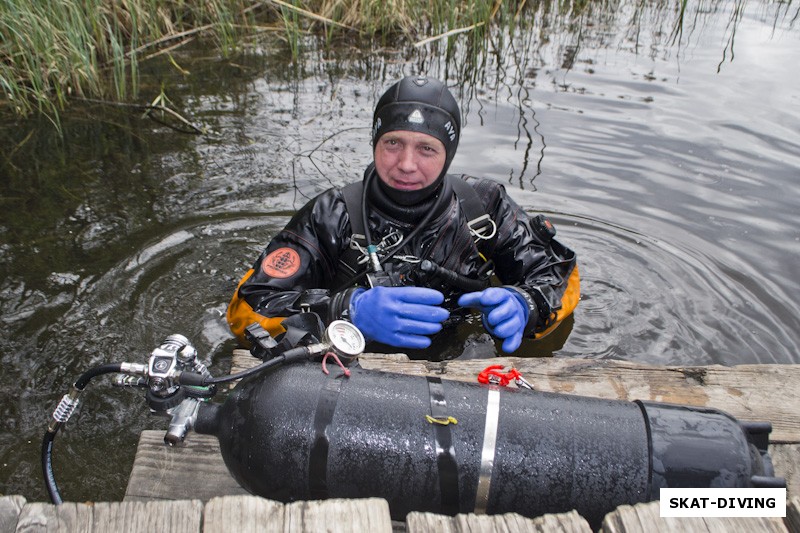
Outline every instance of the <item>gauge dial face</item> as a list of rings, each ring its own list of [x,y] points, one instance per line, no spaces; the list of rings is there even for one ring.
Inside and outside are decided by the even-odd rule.
[[[357,327],[351,323],[343,320],[336,320],[331,323],[325,332],[332,347],[347,356],[353,357],[363,352],[365,345],[365,340],[363,335]]]

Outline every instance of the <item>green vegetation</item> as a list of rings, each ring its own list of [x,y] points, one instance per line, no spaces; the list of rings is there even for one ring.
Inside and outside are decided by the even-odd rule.
[[[37,111],[55,117],[71,98],[96,98],[122,102],[137,98],[140,62],[167,53],[196,38],[211,39],[222,54],[228,54],[243,42],[243,37],[269,31],[282,34],[292,58],[297,58],[309,36],[322,37],[327,42],[352,38],[400,37],[393,42],[413,42],[421,36],[454,30],[482,32],[482,27],[502,8],[518,12],[525,4],[525,0],[504,3],[500,0],[98,0],[54,0],[50,1],[0,0],[0,84],[3,96],[0,104],[23,116]]]
[[[0,110],[6,108],[23,117],[37,111],[55,119],[71,98],[90,98],[119,102],[137,101],[141,63],[161,54],[181,73],[182,69],[169,53],[197,38],[211,43],[224,57],[267,33],[284,41],[288,56],[296,60],[310,43],[367,48],[429,47],[429,51],[451,60],[456,44],[462,47],[459,69],[475,67],[488,50],[496,53],[503,48],[503,35],[530,38],[542,43],[560,36],[581,42],[592,27],[600,27],[611,19],[624,20],[636,45],[641,17],[656,17],[662,21],[663,35],[680,44],[685,24],[694,25],[705,13],[723,10],[732,12],[732,36],[747,0],[565,0],[47,0],[0,0]],[[781,0],[778,12],[790,17],[792,0]],[[500,42],[489,43],[491,30],[498,28]]]
[[[224,54],[235,45],[238,27],[249,25],[248,12],[251,2],[244,0],[54,0],[50,1],[0,0],[0,84],[7,104],[11,105],[17,114],[25,115],[35,110],[54,114],[72,96],[124,100],[137,94],[139,62],[155,54],[164,52],[201,34],[212,37]]]

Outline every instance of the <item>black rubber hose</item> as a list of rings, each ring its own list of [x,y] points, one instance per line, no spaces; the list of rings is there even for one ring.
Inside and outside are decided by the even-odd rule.
[[[266,370],[284,363],[306,358],[309,354],[309,350],[305,347],[300,347],[291,349],[276,357],[244,371],[231,375],[214,378],[210,378],[194,373],[181,373],[178,379],[182,385],[199,386],[205,386],[229,382],[239,380],[259,373]]]
[[[81,391],[86,387],[91,379],[100,375],[111,373],[116,373],[121,372],[122,363],[110,363],[108,364],[100,365],[87,371],[79,377],[74,384],[75,388]]]
[[[43,473],[48,494],[53,504],[60,505],[63,501],[58,488],[52,465],[52,456],[55,437],[59,429],[66,421],[56,420],[56,424],[47,430],[43,438],[41,454]],[[113,363],[97,366],[87,371],[79,377],[74,384],[74,388],[80,391],[84,390],[91,379],[100,375],[120,372],[122,367],[122,363]]]
[[[46,488],[51,501],[54,505],[60,505],[63,501],[59,492],[57,484],[54,475],[52,465],[52,448],[56,432],[47,431],[44,436],[42,444],[41,458]]]
[[[437,212],[436,205],[432,209],[428,210],[423,218],[408,235],[403,238],[404,243],[397,247],[383,258],[382,260],[383,264],[393,257],[404,247],[406,243],[409,243],[425,228],[435,212]],[[364,190],[361,201],[362,205],[361,213],[364,227],[366,246],[372,245],[371,232],[368,225],[367,206],[367,193],[369,185],[374,178],[376,172],[373,171],[366,179],[364,185]],[[369,261],[363,269],[338,287],[334,292],[338,292],[352,285],[357,282],[369,272]],[[444,197],[440,196],[438,201],[442,201]]]
[[[372,246],[371,232],[368,223],[367,200],[368,193],[367,192],[376,172],[374,171],[369,173],[364,183],[361,201],[361,214],[364,231],[365,242],[368,250]]]
[[[281,365],[285,359],[284,355],[276,357],[247,370],[231,375],[208,379],[209,378],[204,379],[204,385],[224,383],[241,379],[256,374],[273,367]]]
[[[481,291],[487,288],[489,284],[489,279],[475,279],[464,276],[453,271],[442,267],[435,263],[427,259],[420,262],[419,267],[421,271],[438,277],[452,287],[467,292],[476,292]]]

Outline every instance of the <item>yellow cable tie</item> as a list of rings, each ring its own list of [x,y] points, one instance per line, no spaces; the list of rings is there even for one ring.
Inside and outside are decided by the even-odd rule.
[[[454,424],[458,423],[457,419],[449,415],[447,418],[436,418],[429,415],[424,416],[428,422],[432,424],[445,425]]]

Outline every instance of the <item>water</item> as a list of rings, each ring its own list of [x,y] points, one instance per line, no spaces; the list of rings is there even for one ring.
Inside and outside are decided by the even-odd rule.
[[[177,331],[191,338],[214,374],[226,373],[234,344],[224,323],[224,310],[238,280],[266,242],[306,200],[331,186],[357,180],[369,159],[369,119],[374,101],[400,75],[424,72],[449,79],[465,110],[466,128],[452,169],[501,180],[524,208],[550,215],[562,240],[578,251],[583,296],[575,315],[545,341],[524,344],[518,355],[623,359],[656,365],[800,363],[799,256],[800,95],[793,72],[800,50],[796,5],[715,1],[686,16],[682,35],[672,38],[675,13],[663,7],[637,12],[625,2],[574,18],[556,15],[529,21],[533,29],[510,38],[494,34],[486,53],[470,63],[469,49],[457,47],[452,62],[426,48],[403,50],[346,50],[341,54],[309,51],[301,68],[288,62],[279,44],[264,42],[246,54],[230,59],[211,57],[202,46],[177,50],[174,57],[189,76],[155,60],[144,64],[143,101],[156,95],[162,79],[176,108],[213,132],[202,136],[182,135],[123,108],[77,103],[63,122],[62,140],[45,119],[0,122],[4,156],[0,161],[0,328],[2,433],[0,437],[0,492],[45,501],[38,454],[48,415],[75,378],[89,366],[111,361],[143,362],[164,336]],[[141,430],[166,427],[147,413],[141,393],[117,390],[99,379],[84,394],[85,403],[56,441],[55,468],[65,498],[72,501],[121,499]],[[474,327],[463,332],[470,355],[492,353]]]

